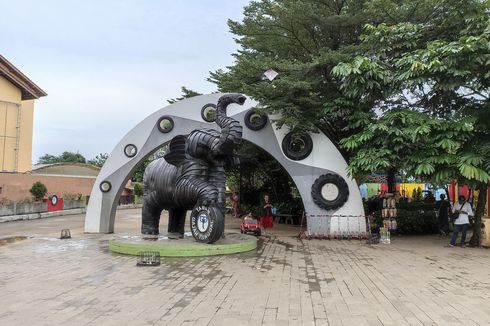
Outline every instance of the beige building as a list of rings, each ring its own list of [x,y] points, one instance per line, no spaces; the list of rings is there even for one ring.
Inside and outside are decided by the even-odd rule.
[[[44,91],[35,84],[12,64],[0,54],[0,172],[23,172],[30,171],[32,166],[32,149],[33,127],[34,101],[39,98],[47,95]]]

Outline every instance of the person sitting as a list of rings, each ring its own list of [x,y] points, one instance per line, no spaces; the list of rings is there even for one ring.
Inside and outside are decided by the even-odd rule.
[[[250,223],[255,220],[252,214],[253,213],[251,213],[247,214],[244,218],[244,223]]]

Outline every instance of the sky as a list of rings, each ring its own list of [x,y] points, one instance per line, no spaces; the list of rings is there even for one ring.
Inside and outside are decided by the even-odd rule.
[[[36,101],[35,109],[33,147],[33,164],[45,153],[58,155],[65,151],[78,152],[88,159],[95,157],[99,153],[110,153],[113,148],[128,131],[148,115],[166,105],[166,99],[180,97],[182,85],[205,94],[216,91],[216,86],[206,81],[210,72],[234,64],[232,55],[238,48],[227,25],[227,19],[241,20],[244,7],[250,0],[139,0],[77,0],[0,0],[0,32],[0,53],[45,91],[49,95]]]

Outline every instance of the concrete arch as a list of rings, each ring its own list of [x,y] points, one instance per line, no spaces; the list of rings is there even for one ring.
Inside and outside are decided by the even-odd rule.
[[[269,119],[265,127],[257,131],[251,130],[245,126],[244,119],[246,112],[259,104],[248,97],[243,106],[233,104],[228,107],[228,114],[243,125],[243,138],[257,145],[272,155],[285,169],[289,173],[299,190],[307,215],[309,234],[327,234],[335,232],[362,232],[366,230],[362,201],[356,182],[346,174],[347,164],[332,142],[323,134],[310,134],[313,141],[313,151],[304,160],[294,161],[285,156],[281,147],[282,141],[287,133],[287,128],[276,129]],[[128,132],[112,151],[97,178],[92,190],[85,221],[85,233],[110,233],[114,232],[115,213],[121,190],[139,164],[156,150],[168,142],[176,135],[185,135],[198,128],[211,128],[219,130],[218,126],[214,123],[205,122],[201,116],[201,108],[210,103],[215,104],[222,94],[216,93],[186,99],[163,108],[150,115]],[[334,210],[325,210],[314,204],[311,192],[311,188],[316,179],[322,175],[331,172],[338,173],[346,182],[349,189],[349,197],[343,206]],[[169,133],[162,133],[156,125],[161,116],[170,116],[174,122],[174,127]],[[129,143],[137,147],[136,155],[128,158],[124,153],[124,149]],[[103,181],[110,182],[112,188],[106,192],[101,192],[100,185]]]

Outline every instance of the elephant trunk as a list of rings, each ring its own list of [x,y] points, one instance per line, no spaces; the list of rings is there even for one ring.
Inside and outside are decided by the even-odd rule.
[[[242,138],[242,127],[238,121],[232,118],[227,116],[227,108],[229,104],[235,103],[241,105],[243,105],[246,100],[245,96],[241,94],[226,94],[219,98],[217,105],[217,117],[216,122],[222,129],[220,141],[220,148],[222,152],[227,152],[240,143]]]

